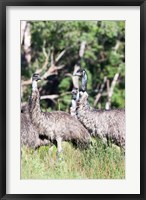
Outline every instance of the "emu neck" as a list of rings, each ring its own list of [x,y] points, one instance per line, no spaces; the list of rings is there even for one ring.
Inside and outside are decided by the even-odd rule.
[[[80,96],[79,90],[76,97],[76,102],[80,101],[79,100],[79,94]]]
[[[89,105],[88,99],[84,99],[83,96],[84,98],[84,93],[80,92],[82,96],[78,102],[77,103],[77,107],[78,111],[82,110],[81,111],[83,110],[86,111],[89,110],[87,111],[91,110],[90,103]]]
[[[77,106],[76,100],[72,99],[72,108],[75,109],[76,109],[76,105]]]
[[[72,104],[72,108],[75,109],[76,109],[77,105],[77,103],[79,100],[79,95],[80,95],[78,90],[78,93],[77,93],[75,98],[72,98],[72,102],[71,100]]]
[[[30,116],[32,120],[32,122],[36,124],[40,119],[41,118],[41,114],[40,101],[40,97],[39,93],[38,88],[34,87],[33,89],[32,87],[32,93],[30,99],[29,105],[30,109]],[[35,86],[34,84],[33,86]]]
[[[87,74],[85,73],[82,77],[82,91],[86,91],[87,87]]]
[[[37,81],[33,80],[32,83],[32,91],[34,91],[38,90],[37,85]]]
[[[89,111],[91,107],[90,106],[88,101],[86,100],[87,101],[83,103],[79,103],[78,106],[79,110],[88,110]]]

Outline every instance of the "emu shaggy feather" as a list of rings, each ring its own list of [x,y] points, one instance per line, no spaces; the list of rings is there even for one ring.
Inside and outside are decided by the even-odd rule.
[[[32,92],[29,105],[30,107],[30,115],[32,122],[37,128],[42,133],[47,136],[50,141],[57,141],[58,153],[62,150],[61,146],[61,142],[62,140],[67,141],[74,141],[78,143],[87,144],[89,144],[90,140],[90,135],[88,132],[80,122],[69,114],[65,112],[61,111],[47,112],[42,112],[40,106],[40,97],[38,89],[34,90],[32,90]]]
[[[30,119],[29,114],[23,113],[21,113],[21,146],[23,145],[27,145],[25,146],[30,147],[35,149],[41,146],[50,144],[50,141],[42,137],[41,136],[36,128],[31,122]]]
[[[88,95],[85,91],[82,95],[82,96],[78,102],[76,113],[77,113],[77,117],[81,123],[85,126],[92,136],[96,136],[103,139],[104,141],[110,139],[111,141],[112,142],[119,146],[124,148],[125,150],[125,110],[123,109],[103,110],[98,110],[91,108],[88,102]]]

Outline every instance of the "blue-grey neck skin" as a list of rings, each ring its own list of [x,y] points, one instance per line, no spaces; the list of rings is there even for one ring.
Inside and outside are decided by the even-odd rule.
[[[77,94],[74,94],[72,100],[72,108],[76,109],[77,105],[77,103],[79,100],[79,92],[78,90]]]
[[[75,109],[76,109],[76,105],[77,106],[76,100],[72,99],[72,108]]]
[[[34,80],[32,82],[32,91],[36,91],[37,89],[37,82],[38,81]]]
[[[87,90],[87,75],[85,71],[83,71],[82,80],[82,90],[83,92]]]
[[[79,90],[76,97],[76,102],[80,101],[79,100]]]

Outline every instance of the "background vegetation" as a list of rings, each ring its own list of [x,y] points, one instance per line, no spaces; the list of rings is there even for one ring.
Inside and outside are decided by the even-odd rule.
[[[56,148],[54,145],[52,150],[49,149],[49,146],[44,147],[40,147],[39,149],[35,151],[31,149],[28,149],[24,146],[22,150],[21,173],[21,178],[24,179],[125,179],[125,160],[123,152],[118,150],[116,146],[110,147],[105,148],[102,142],[95,139],[93,147],[86,150],[80,150],[79,148],[75,148],[72,144],[67,142],[63,142],[63,148],[62,161],[57,160],[56,155]]]
[[[88,86],[89,101],[91,105],[96,108],[105,108],[109,107],[114,108],[125,107],[125,21],[21,21],[21,73],[22,87],[21,91],[22,111],[28,102],[28,98],[31,92],[31,77],[34,72],[40,73],[43,79],[39,84],[39,88],[41,96],[41,108],[46,111],[59,110],[69,111],[71,99],[71,91],[73,87],[72,74],[77,66],[86,69],[88,76]],[[73,147],[71,143],[64,142],[63,160],[61,163],[57,162],[55,146],[51,152],[48,147],[42,147],[36,151],[22,147],[21,178],[27,179],[70,178],[116,178],[120,179],[125,177],[125,158],[122,152],[111,146],[106,148],[99,140],[95,140],[94,145],[92,149],[83,150]]]
[[[32,21],[30,22],[26,22],[24,31],[22,31],[22,60],[21,64],[22,70],[22,102],[27,102],[31,89],[31,83],[30,78],[35,71],[40,72],[45,80],[41,82],[40,91],[42,98],[41,104],[42,108],[52,110],[60,109],[63,110],[68,110],[71,97],[70,91],[71,92],[73,86],[72,79],[72,74],[76,65],[78,65],[86,70],[88,74],[88,86],[89,100],[92,105],[97,108],[105,108],[106,104],[109,100],[110,93],[110,89],[115,80],[116,83],[112,94],[111,103],[111,107],[124,107],[125,103],[125,25],[125,21],[47,21]]]

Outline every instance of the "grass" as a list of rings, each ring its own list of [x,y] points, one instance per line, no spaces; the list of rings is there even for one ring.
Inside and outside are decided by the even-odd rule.
[[[57,152],[55,145],[50,151],[49,146],[43,146],[36,150],[29,149],[25,147],[22,147],[21,168],[21,179],[125,179],[125,160],[124,153],[114,146],[112,147],[105,147],[99,140],[94,140],[94,143],[92,147],[85,150],[81,150],[80,148],[75,148],[72,144],[67,142],[63,142],[63,152],[61,156],[62,161],[58,160],[56,156],[56,150]]]

